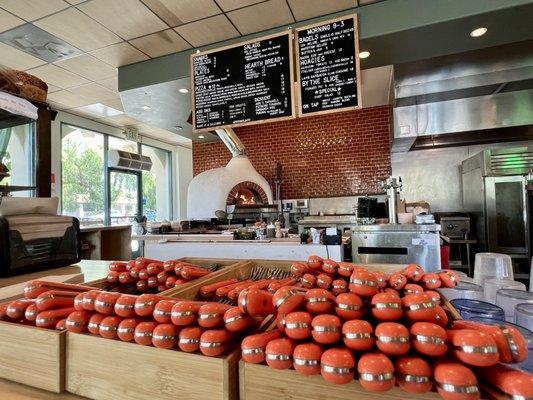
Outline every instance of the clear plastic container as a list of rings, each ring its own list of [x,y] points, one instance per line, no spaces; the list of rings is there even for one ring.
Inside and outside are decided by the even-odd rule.
[[[455,299],[450,302],[457,310],[459,312],[463,319],[470,319],[474,317],[479,317],[492,319],[501,321],[505,321],[505,314],[503,309],[493,304],[478,300],[462,299]]]
[[[443,294],[448,300],[461,299],[484,300],[484,296],[483,287],[473,283],[462,281],[454,288],[439,288],[439,292]]]
[[[526,286],[522,283],[517,281],[497,278],[491,278],[485,280],[484,285],[484,295],[486,301],[495,304],[496,302],[496,294],[498,290],[503,289],[512,289],[524,291],[526,290]]]
[[[521,303],[516,305],[515,312],[515,324],[533,331],[533,304],[529,303]]]
[[[514,318],[516,305],[522,303],[533,303],[533,293],[519,290],[511,289],[501,289],[497,291],[496,298],[496,304],[504,309],[507,322],[513,322]]]
[[[508,255],[496,253],[477,253],[475,257],[474,278],[474,282],[479,285],[483,286],[485,279],[496,278],[513,280],[514,278],[511,258]]]
[[[533,332],[525,327],[507,322],[504,325],[512,326],[519,330],[522,334],[526,340],[528,344],[528,358],[521,363],[514,364],[510,364],[511,366],[520,368],[530,373],[533,373]],[[493,325],[497,325],[501,326],[502,322],[498,320],[478,317],[474,317],[469,319],[470,320]]]

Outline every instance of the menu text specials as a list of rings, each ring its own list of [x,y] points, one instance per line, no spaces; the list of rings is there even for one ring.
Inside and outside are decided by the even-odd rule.
[[[300,114],[303,115],[349,108],[355,108],[361,105],[358,93],[359,73],[357,49],[357,33],[355,16],[351,16],[318,25],[297,29],[297,41],[298,53]]]
[[[236,126],[253,122],[293,117],[294,113],[291,72],[292,68],[292,46],[290,33],[285,33],[230,47],[192,55],[193,97],[194,116],[193,121],[195,130],[203,130],[226,126]]]

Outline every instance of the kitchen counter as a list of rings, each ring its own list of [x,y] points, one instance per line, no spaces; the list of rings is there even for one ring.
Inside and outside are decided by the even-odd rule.
[[[437,224],[373,224],[371,225],[358,225],[354,226],[351,230],[355,232],[370,232],[374,233],[383,232],[439,232],[441,227]]]

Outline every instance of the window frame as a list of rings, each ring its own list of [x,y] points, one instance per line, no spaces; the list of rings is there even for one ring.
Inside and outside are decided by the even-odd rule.
[[[173,179],[173,155],[172,151],[168,150],[155,146],[143,143],[139,143],[139,154],[143,155],[142,150],[143,146],[149,147],[153,149],[159,150],[167,153],[168,157],[169,164],[167,172],[167,182],[169,189],[168,197],[169,211],[169,220],[172,220],[174,215]],[[141,215],[143,210],[142,197],[143,193],[142,192],[143,185],[142,178],[142,172],[140,177],[141,195]]]

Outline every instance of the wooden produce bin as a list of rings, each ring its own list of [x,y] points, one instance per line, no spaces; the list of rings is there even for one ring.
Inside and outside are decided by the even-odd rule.
[[[0,378],[6,379],[33,387],[57,393],[64,391],[65,385],[65,354],[66,336],[65,332],[8,322],[0,321]],[[98,288],[105,288],[107,281],[103,279],[84,284]],[[22,290],[16,298],[23,297]],[[41,280],[47,280],[44,276]],[[5,303],[10,301],[1,301]],[[13,296],[10,300],[14,300]]]
[[[288,370],[277,370],[263,364],[253,364],[240,361],[239,370],[240,400],[266,400],[279,399],[304,400],[315,399],[344,400],[348,399],[367,400],[415,399],[434,400],[441,399],[437,392],[432,392],[417,395],[404,392],[398,387],[383,393],[377,393],[369,392],[362,388],[358,381],[354,381],[346,385],[335,385],[328,382],[319,375],[311,376],[305,376],[292,369]]]
[[[67,333],[66,349],[66,388],[68,392],[96,400],[113,400],[125,398],[139,400],[174,400],[178,399],[199,400],[238,400],[238,363],[241,357],[240,342],[236,342],[233,351],[222,357],[208,357],[198,353],[188,353],[177,350],[164,349],[107,339],[92,335]],[[185,261],[205,266],[215,263],[226,264],[226,268],[211,275],[167,291],[162,294],[178,298],[195,298],[200,287],[210,282],[226,279],[227,274],[231,275],[241,268],[243,262],[233,265],[234,260],[204,259],[191,259]],[[271,322],[266,321],[261,325],[266,326]]]

